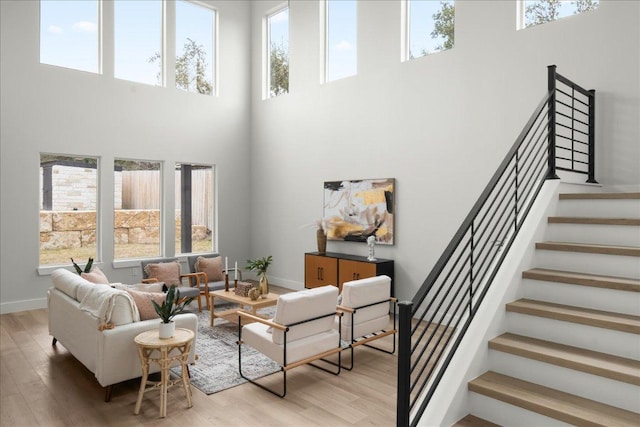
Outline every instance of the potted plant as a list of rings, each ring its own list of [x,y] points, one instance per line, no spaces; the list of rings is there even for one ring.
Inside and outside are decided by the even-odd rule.
[[[152,300],[152,303],[156,312],[161,320],[159,331],[159,339],[167,339],[173,337],[175,330],[175,322],[172,320],[174,316],[183,312],[185,308],[193,299],[192,297],[180,300],[180,292],[175,285],[171,285],[166,294],[165,300],[160,306],[156,301]]]
[[[268,268],[272,262],[272,256],[267,256],[269,257],[265,257],[253,260],[247,260],[247,264],[246,269],[250,271],[256,271],[259,277],[259,285],[263,298],[266,298],[269,292],[268,283],[267,279],[266,274]]]
[[[77,265],[73,259],[74,258],[71,258],[72,264],[74,268],[78,275],[81,275],[84,271],[84,273],[88,273],[91,272],[92,265],[94,261],[92,257],[89,257],[88,260],[87,264],[85,266],[84,270],[83,270]]]

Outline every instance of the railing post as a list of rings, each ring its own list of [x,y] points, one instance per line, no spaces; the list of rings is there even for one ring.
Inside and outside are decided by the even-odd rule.
[[[411,344],[411,334],[412,302],[408,301],[403,301],[398,303],[399,312],[398,325],[398,352],[397,383],[397,419],[396,423],[397,427],[408,427],[410,423],[409,415],[410,409],[410,396]]]
[[[556,149],[555,142],[556,132],[555,128],[556,116],[556,65],[548,65],[548,92],[549,94],[548,109],[548,169],[547,179],[559,179],[556,173]]]
[[[587,183],[598,183],[595,179],[595,90],[589,90],[591,95],[589,98],[589,135],[588,139],[589,149],[589,155],[588,176]]]

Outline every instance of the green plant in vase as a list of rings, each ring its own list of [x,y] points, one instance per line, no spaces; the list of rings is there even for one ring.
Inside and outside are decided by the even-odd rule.
[[[161,305],[152,299],[152,303],[156,312],[162,321],[160,325],[160,338],[162,339],[171,338],[175,332],[175,324],[172,320],[176,315],[185,311],[185,307],[193,301],[193,297],[186,298],[181,301],[180,292],[175,285],[171,285],[166,294],[165,301],[163,301]]]
[[[254,271],[258,274],[259,278],[259,285],[262,292],[263,299],[268,295],[269,291],[268,283],[266,275],[268,268],[273,262],[272,256],[267,257],[260,258],[253,260],[247,260],[247,265],[245,268],[250,271]]]

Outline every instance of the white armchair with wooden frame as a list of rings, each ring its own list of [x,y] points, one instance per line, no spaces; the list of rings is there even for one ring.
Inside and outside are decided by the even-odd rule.
[[[341,335],[345,341],[350,343],[349,348],[351,352],[351,363],[349,367],[343,366],[341,367],[348,370],[354,369],[354,347],[362,345],[390,354],[395,353],[396,345],[395,336],[397,332],[396,323],[396,298],[390,296],[391,279],[385,275],[345,282],[342,287],[342,291],[337,310],[345,314],[341,320],[336,319],[334,327],[341,330]],[[392,346],[391,350],[368,344],[372,341],[385,337],[392,335]],[[389,313],[390,303],[392,307],[393,327],[389,329]]]
[[[287,391],[286,384],[287,372],[293,368],[308,364],[336,375],[340,374],[341,335],[333,326],[336,315],[341,316],[336,310],[338,290],[335,286],[325,286],[281,295],[278,300],[274,317],[268,320],[240,311],[239,316],[238,342],[239,372],[242,378],[280,397],[284,397]],[[242,345],[247,345],[269,357],[280,365],[283,376],[283,384],[281,393],[245,376],[242,370]],[[337,370],[330,370],[312,363],[334,354],[338,354]]]

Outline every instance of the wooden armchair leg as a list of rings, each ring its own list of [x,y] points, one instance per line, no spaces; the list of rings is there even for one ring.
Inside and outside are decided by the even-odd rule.
[[[105,388],[105,402],[110,402],[111,398],[113,385],[110,385]]]

